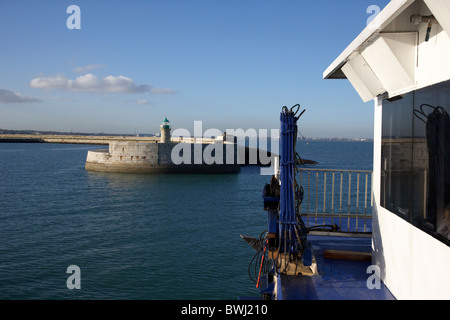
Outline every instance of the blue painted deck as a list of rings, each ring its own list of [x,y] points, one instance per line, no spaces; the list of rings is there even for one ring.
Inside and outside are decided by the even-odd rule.
[[[381,281],[380,284],[380,289],[369,289],[367,286],[367,280],[373,273],[371,272],[367,273],[367,269],[372,262],[324,258],[324,250],[340,250],[364,252],[371,252],[371,238],[356,238],[321,236],[313,236],[309,235],[308,238],[313,248],[318,268],[319,275],[313,276],[293,276],[281,275],[279,279],[281,282],[282,294],[280,298],[284,300],[394,300],[394,297]]]

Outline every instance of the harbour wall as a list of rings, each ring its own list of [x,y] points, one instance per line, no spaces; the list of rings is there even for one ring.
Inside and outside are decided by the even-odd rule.
[[[110,141],[133,141],[154,142],[159,141],[160,137],[147,137],[125,136],[111,136],[67,135],[48,135],[26,134],[2,134],[0,137],[0,143],[3,142],[18,143],[16,142],[33,143],[52,143],[75,144],[83,144],[104,145],[108,145]]]
[[[240,171],[240,165],[238,162],[238,155],[236,144],[231,144],[231,149],[229,144],[220,143],[208,144],[167,143],[127,141],[109,141],[109,149],[105,149],[88,151],[85,168],[92,171],[115,172],[154,173],[234,173]],[[180,158],[187,159],[188,161],[175,164],[173,160],[172,151],[177,146],[176,156]],[[229,151],[233,152],[231,160],[226,156],[230,157]],[[196,163],[200,157],[201,155],[201,163]]]

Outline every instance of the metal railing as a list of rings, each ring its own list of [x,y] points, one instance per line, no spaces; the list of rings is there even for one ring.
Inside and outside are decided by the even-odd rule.
[[[303,220],[307,227],[313,230],[309,233],[323,234],[326,226],[338,226],[339,232],[334,227],[326,234],[345,235],[352,235],[369,236],[371,232],[372,223],[372,171],[364,170],[324,169],[312,169],[300,168],[298,175],[301,180],[296,182],[303,187],[303,200],[300,205],[300,212]]]

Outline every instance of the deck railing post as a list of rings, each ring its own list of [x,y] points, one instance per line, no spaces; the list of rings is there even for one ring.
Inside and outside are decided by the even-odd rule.
[[[340,230],[349,233],[367,233],[370,228],[367,223],[371,221],[372,215],[370,208],[372,205],[372,172],[367,170],[316,169],[304,168],[300,168],[300,182],[305,190],[306,201],[306,205],[300,206],[301,217],[306,218],[306,226],[327,225],[338,223]],[[314,187],[315,199],[311,199],[311,173],[315,174],[315,183]],[[343,205],[344,197],[347,197],[347,211],[346,216],[343,212]],[[336,173],[340,173],[339,192],[335,186],[336,181]],[[345,228],[341,219],[347,217],[347,225]],[[364,213],[362,208],[362,197],[364,197]],[[322,209],[319,209],[319,201],[322,201]],[[364,185],[364,191],[360,190],[362,182]],[[362,173],[365,177],[365,181],[361,181]],[[319,200],[319,193],[323,191],[323,197],[320,193],[321,200]],[[339,210],[336,208],[339,200]],[[309,217],[315,217],[311,222]],[[370,193],[370,204],[368,203]]]

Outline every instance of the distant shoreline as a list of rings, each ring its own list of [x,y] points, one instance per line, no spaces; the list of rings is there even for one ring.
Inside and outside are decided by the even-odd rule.
[[[67,143],[77,143],[98,144],[107,144],[111,140],[150,141],[148,142],[159,141],[160,137],[152,134],[138,134],[140,135],[122,134],[96,133],[64,132],[48,131],[26,130],[16,130],[0,129],[0,142],[28,142]],[[351,141],[372,142],[373,138],[350,138],[328,137],[325,138],[309,137],[298,138],[298,141]],[[86,141],[84,142],[76,142],[78,141]],[[96,141],[98,143],[91,143]]]

